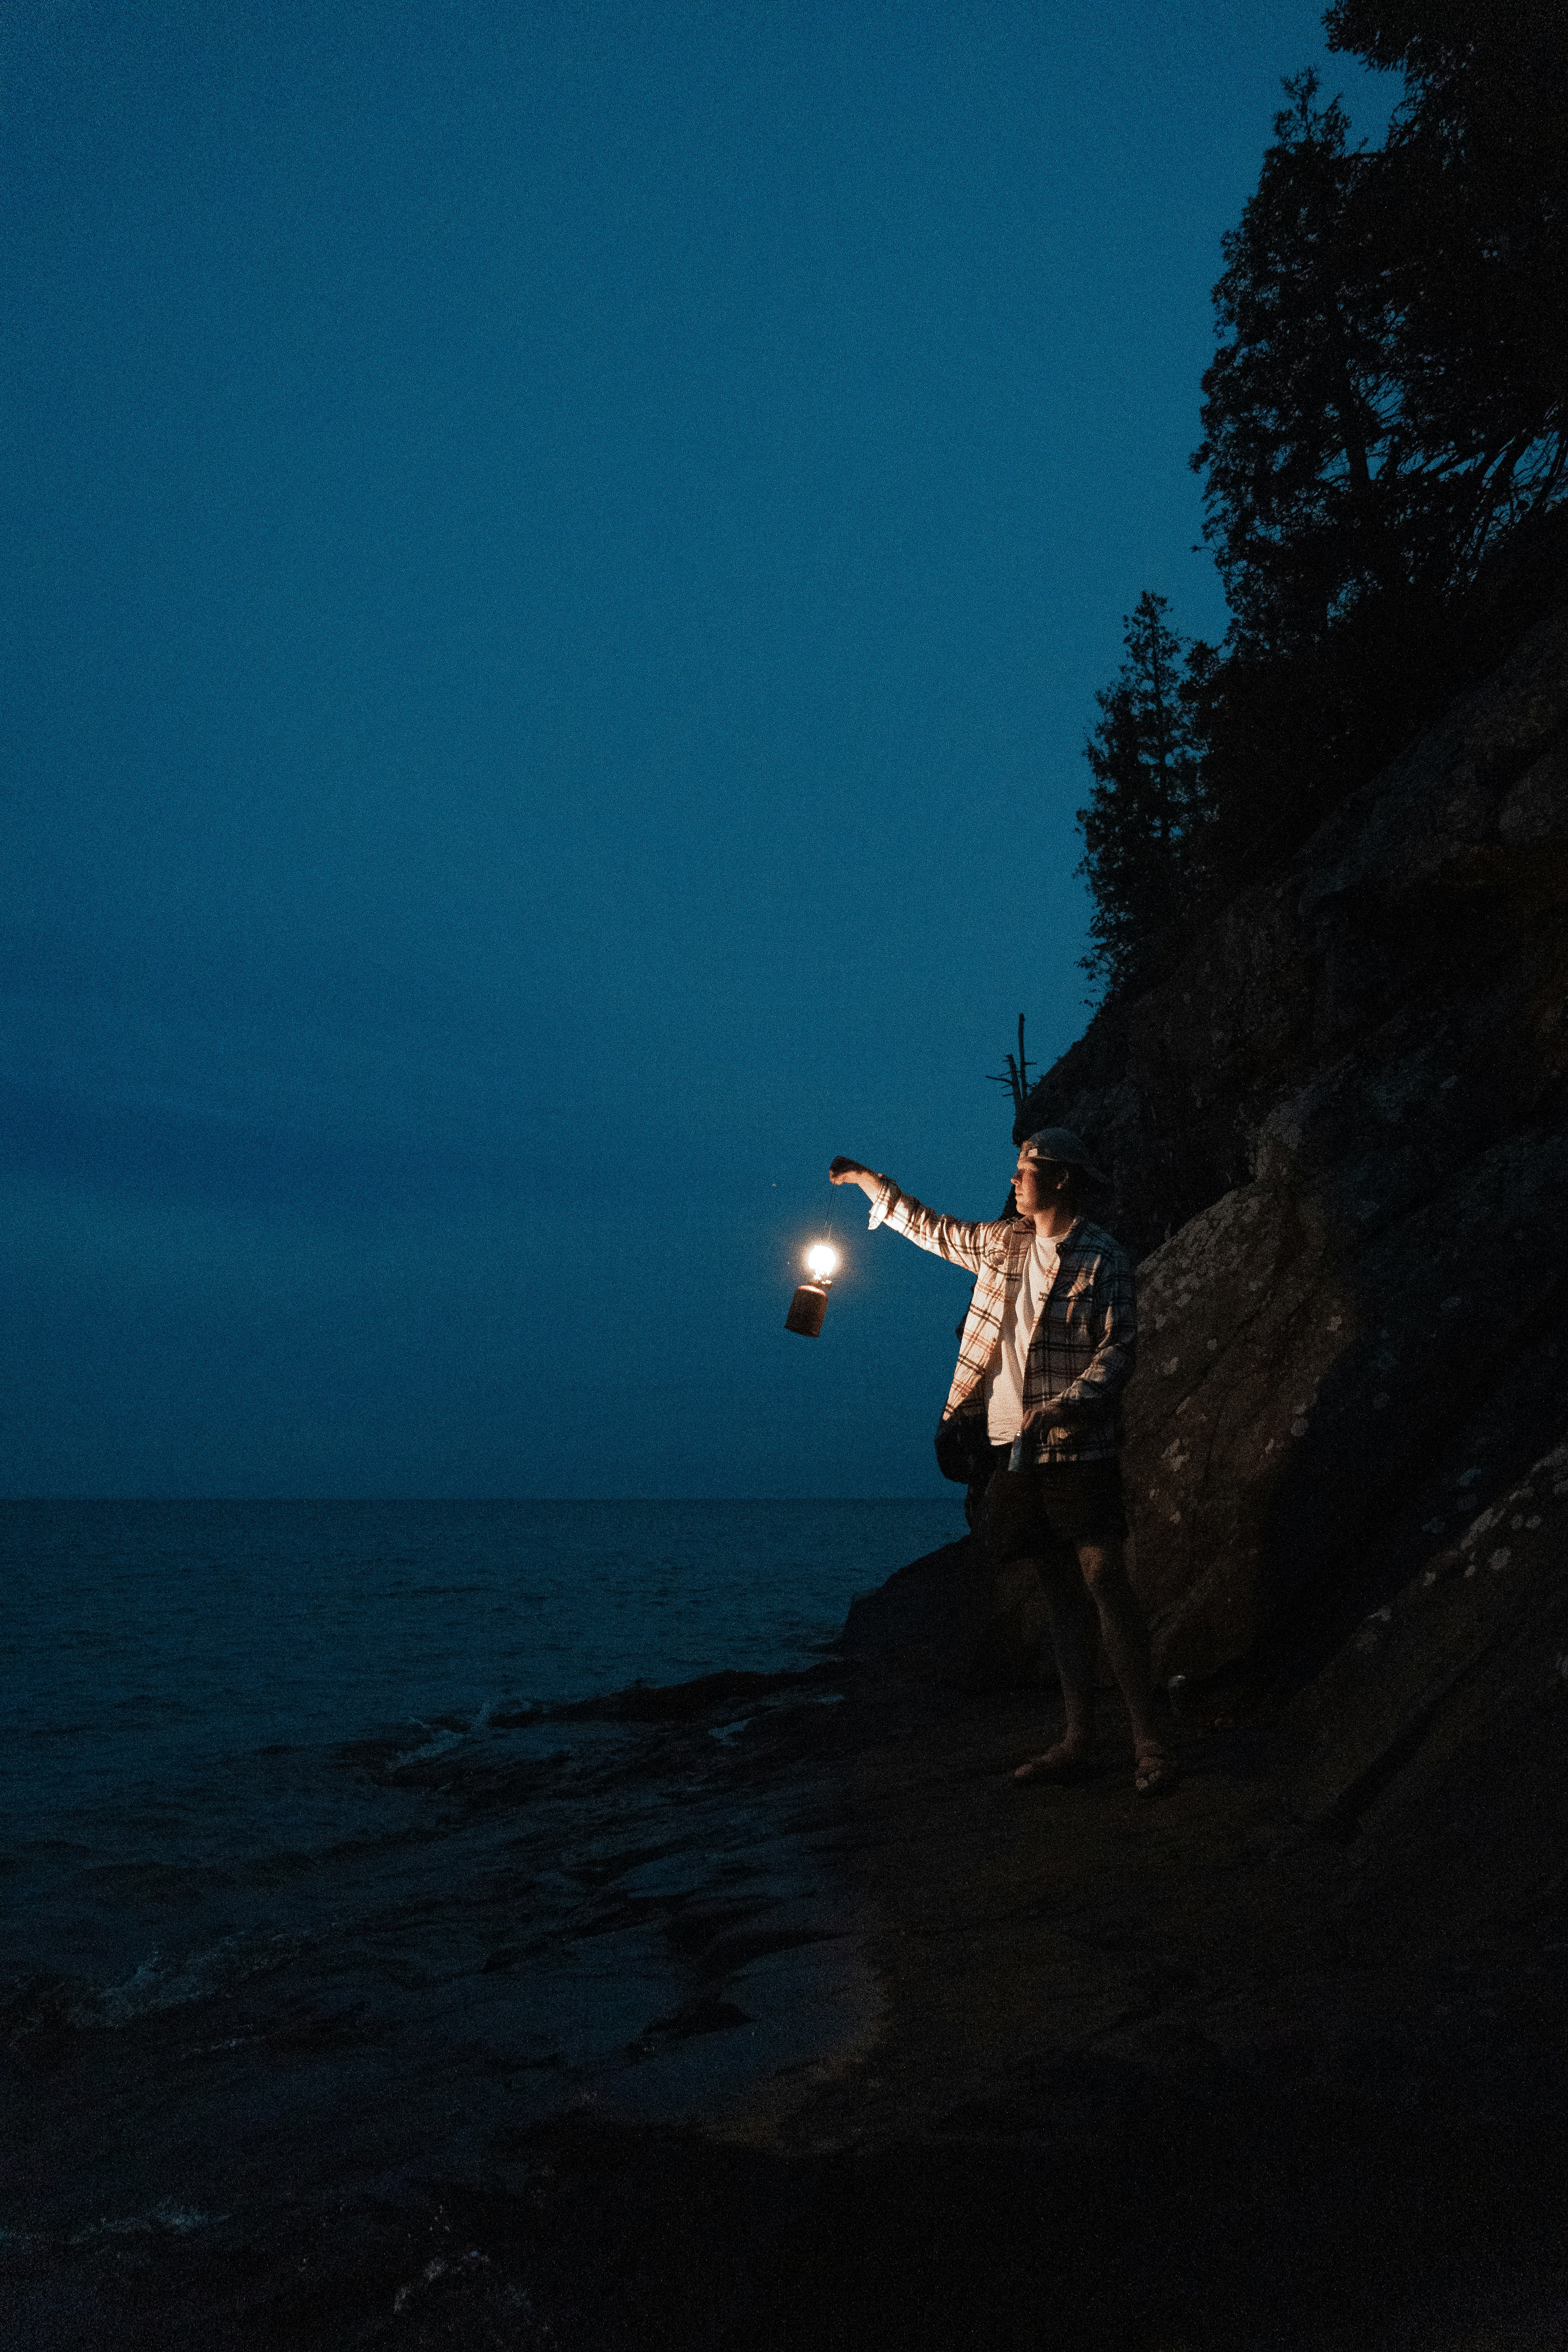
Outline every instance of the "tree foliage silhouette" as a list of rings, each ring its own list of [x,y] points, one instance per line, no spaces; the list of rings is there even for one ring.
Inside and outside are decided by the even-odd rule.
[[[1407,89],[1383,149],[1367,158],[1368,192],[1378,211],[1380,257],[1389,288],[1387,310],[1400,397],[1397,422],[1405,469],[1419,476],[1425,556],[1458,582],[1473,579],[1492,545],[1562,497],[1568,467],[1568,15],[1560,0],[1337,0],[1325,19],[1331,46],[1405,74]]]
[[[1227,266],[1214,296],[1225,340],[1204,380],[1204,440],[1192,463],[1206,474],[1207,533],[1216,546],[1238,644],[1280,652],[1312,646],[1369,600],[1468,588],[1499,542],[1563,495],[1568,462],[1568,22],[1557,6],[1556,106],[1547,100],[1552,77],[1530,43],[1446,46],[1442,71],[1411,86],[1381,150],[1351,149],[1341,101],[1319,107],[1314,74],[1290,81],[1256,192],[1221,247]],[[1373,0],[1346,0],[1341,40],[1373,41]]]
[[[1089,751],[1096,788],[1084,819],[1087,874],[1095,898],[1090,968],[1121,989],[1148,967],[1138,942],[1168,922],[1200,874],[1231,886],[1302,837],[1341,796],[1373,775],[1568,590],[1568,19],[1557,0],[1335,0],[1325,18],[1331,47],[1405,76],[1405,94],[1381,146],[1352,145],[1347,113],[1310,72],[1289,81],[1256,189],[1222,246],[1225,269],[1214,294],[1220,344],[1203,381],[1203,441],[1192,462],[1205,477],[1205,525],[1232,614],[1223,650],[1196,649],[1184,682],[1184,760],[1197,771],[1174,859],[1147,785],[1147,715],[1109,688]]]
[[[1078,813],[1086,849],[1079,870],[1088,880],[1095,908],[1090,921],[1091,947],[1081,961],[1092,979],[1118,991],[1136,982],[1147,970],[1156,942],[1177,922],[1200,879],[1208,808],[1202,776],[1193,680],[1203,677],[1213,656],[1207,646],[1186,647],[1166,623],[1167,599],[1146,590],[1124,624],[1126,657],[1115,682],[1095,697],[1101,714],[1084,748],[1094,780],[1088,806]]]

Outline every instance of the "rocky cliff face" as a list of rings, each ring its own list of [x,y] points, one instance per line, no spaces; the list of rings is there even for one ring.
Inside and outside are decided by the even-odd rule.
[[[1556,1441],[1568,1419],[1568,612],[1540,625],[1497,675],[1332,817],[1284,868],[1259,881],[1206,926],[1149,995],[1106,1011],[1031,1094],[1016,1132],[1058,1123],[1076,1129],[1116,1180],[1105,1221],[1141,1257],[1142,1360],[1130,1397],[1126,1458],[1139,1583],[1154,1624],[1158,1668],[1203,1677],[1247,1659],[1301,1682],[1363,1612],[1384,1603]]]

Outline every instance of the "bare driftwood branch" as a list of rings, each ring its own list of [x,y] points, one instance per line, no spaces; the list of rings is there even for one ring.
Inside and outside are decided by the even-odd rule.
[[[989,1074],[988,1082],[1007,1086],[1012,1093],[1016,1111],[1021,1112],[1029,1089],[1028,1065],[1025,1051],[1025,1014],[1018,1015],[1018,1050],[1016,1057],[1011,1053],[1005,1054],[1006,1073]]]

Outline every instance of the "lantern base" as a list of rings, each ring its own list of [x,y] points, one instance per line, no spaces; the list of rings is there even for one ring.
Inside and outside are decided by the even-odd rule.
[[[826,1287],[813,1284],[801,1284],[795,1292],[785,1321],[785,1330],[814,1338],[820,1335],[827,1303]]]

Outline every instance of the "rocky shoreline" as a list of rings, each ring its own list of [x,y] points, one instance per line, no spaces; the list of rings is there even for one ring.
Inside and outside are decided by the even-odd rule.
[[[1568,1871],[1543,1884],[1534,1847],[1480,1886],[1456,1823],[1455,1740],[1425,1798],[1415,1749],[1351,1808],[1302,1801],[1301,1754],[1321,1750],[1314,1726],[1276,1710],[1180,1727],[1185,1777],[1158,1805],[1140,1803],[1109,1696],[1101,1771],[1074,1788],[1019,1790],[1007,1772],[1054,1709],[1048,1689],[964,1690],[887,1654],[828,1659],[808,1676],[731,1676],[561,1710],[556,1737],[611,1738],[552,1790],[522,1724],[431,1771],[430,1802],[504,1823],[520,1868],[567,1837],[588,1899],[567,1917],[499,1889],[465,1967],[348,2018],[299,1966],[100,2034],[13,2005],[6,2138],[11,2206],[33,2197],[36,2223],[0,2246],[3,2337],[28,2352],[436,2346],[531,2347],[1125,2345],[1160,2352],[1258,2346],[1544,2347],[1567,2340]],[[504,2063],[552,1938],[633,1979],[657,1952],[662,2008],[599,2064]],[[142,2207],[92,2223],[85,2175],[140,2133]],[[1543,1689],[1532,1761],[1538,1772],[1568,1767],[1568,1703]],[[486,1891],[454,1882],[454,1917]],[[963,1570],[938,1554],[926,1587]]]

